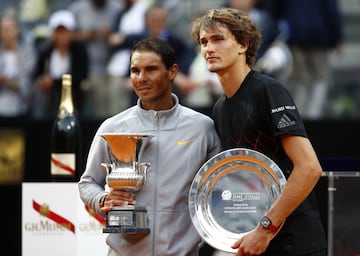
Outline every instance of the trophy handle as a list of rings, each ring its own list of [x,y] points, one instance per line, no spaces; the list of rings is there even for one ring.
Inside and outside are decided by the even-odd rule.
[[[147,173],[151,165],[150,163],[139,163],[139,173],[143,175],[144,179],[143,180],[143,184],[145,185],[147,181]]]
[[[101,166],[106,172],[108,176],[112,171],[113,169],[113,164],[105,163],[101,163]]]

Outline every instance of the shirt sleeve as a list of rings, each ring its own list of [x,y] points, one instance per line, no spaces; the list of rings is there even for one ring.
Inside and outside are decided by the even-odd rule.
[[[265,87],[265,101],[267,104],[269,112],[268,116],[271,127],[273,133],[275,137],[282,135],[297,135],[307,137],[306,129],[305,129],[303,121],[292,97],[286,88],[279,83],[275,82]]]

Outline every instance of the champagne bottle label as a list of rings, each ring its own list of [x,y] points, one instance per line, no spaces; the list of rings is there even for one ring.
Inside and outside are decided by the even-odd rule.
[[[56,176],[75,176],[75,163],[76,155],[73,153],[52,153],[51,156],[51,175]]]

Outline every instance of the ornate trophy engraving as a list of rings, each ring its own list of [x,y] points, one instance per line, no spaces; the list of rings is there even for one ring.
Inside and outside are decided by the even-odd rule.
[[[102,163],[101,165],[107,173],[106,181],[110,189],[119,189],[128,191],[133,193],[141,189],[146,183],[146,179],[147,173],[150,167],[150,163],[140,163],[142,152],[152,135],[148,134],[132,134],[128,133],[124,134],[117,133],[115,134],[101,134],[101,138],[105,139],[111,150],[113,158],[112,163]],[[126,206],[114,206],[106,215],[106,226],[103,230],[104,233],[117,233],[140,234],[145,234],[149,233],[147,214],[145,207],[138,205],[128,205]]]
[[[198,171],[191,185],[189,193],[189,209],[192,221],[197,231],[208,244],[219,250],[235,254],[236,250],[232,249],[230,246],[243,236],[254,229],[278,197],[286,184],[286,180],[280,168],[270,159],[266,156],[256,151],[243,148],[236,148],[219,153],[207,161]]]

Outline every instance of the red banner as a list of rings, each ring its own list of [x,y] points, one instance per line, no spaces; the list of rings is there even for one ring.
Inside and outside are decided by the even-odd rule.
[[[61,216],[50,210],[49,206],[45,204],[41,205],[34,200],[33,201],[33,208],[43,216],[47,217],[48,218],[59,224],[65,228],[71,231],[71,232],[75,233],[75,225],[68,220]]]
[[[96,211],[92,209],[92,208],[85,204],[85,208],[88,213],[103,225],[104,225],[106,224],[106,220],[101,216],[95,212]]]

